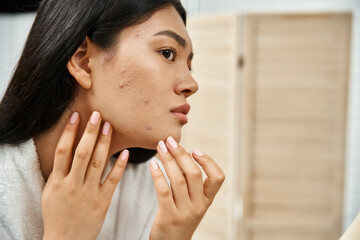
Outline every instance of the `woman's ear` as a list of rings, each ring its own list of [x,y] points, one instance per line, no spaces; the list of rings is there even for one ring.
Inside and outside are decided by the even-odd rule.
[[[90,53],[89,49],[92,45],[91,41],[87,36],[84,41],[73,55],[67,64],[67,67],[71,75],[76,79],[80,86],[81,86],[86,89],[90,89],[92,84],[91,75],[91,70],[89,67],[89,60],[90,56],[89,53]]]

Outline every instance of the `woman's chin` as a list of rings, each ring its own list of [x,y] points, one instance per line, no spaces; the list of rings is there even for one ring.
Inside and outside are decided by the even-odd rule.
[[[166,134],[162,135],[155,139],[151,142],[151,148],[149,149],[153,149],[156,150],[157,148],[158,143],[162,140],[162,141],[166,142],[166,139],[170,136],[172,136],[175,140],[176,142],[180,142],[181,138],[181,131],[176,132],[174,131],[175,132],[170,132]]]

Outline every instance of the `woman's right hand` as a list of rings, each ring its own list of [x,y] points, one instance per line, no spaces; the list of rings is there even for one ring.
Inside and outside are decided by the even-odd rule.
[[[101,176],[107,160],[112,133],[112,129],[109,123],[105,122],[100,136],[98,137],[99,130],[101,125],[101,115],[94,111],[90,119],[73,156],[73,145],[75,141],[76,133],[80,122],[78,113],[74,113],[68,122],[56,148],[53,170],[45,186],[42,196],[42,209],[44,224],[44,239],[95,239],[99,233],[102,226],[114,192],[123,174],[128,158],[129,153],[126,149],[121,153],[114,166],[102,184],[101,181]]]

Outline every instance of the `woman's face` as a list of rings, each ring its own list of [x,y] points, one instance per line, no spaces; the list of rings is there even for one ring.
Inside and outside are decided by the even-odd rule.
[[[108,53],[99,54],[98,57],[90,59],[89,64],[91,71],[92,87],[86,91],[86,100],[90,111],[97,110],[101,113],[104,120],[110,122],[114,130],[113,135],[112,146],[139,147],[155,149],[158,141],[172,135],[178,142],[181,137],[181,128],[186,122],[186,107],[174,111],[174,109],[187,103],[187,98],[198,90],[198,86],[191,73],[192,44],[181,17],[173,7],[168,7],[155,12],[147,21],[124,30],[119,35],[117,44],[110,58]]]

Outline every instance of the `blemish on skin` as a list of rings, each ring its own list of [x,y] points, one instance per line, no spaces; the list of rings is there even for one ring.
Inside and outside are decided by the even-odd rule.
[[[119,84],[119,88],[123,88],[129,86],[130,82],[131,81],[126,81],[128,82],[122,82]]]
[[[149,99],[147,99],[143,102],[146,104],[150,103],[149,102]]]
[[[152,129],[152,127],[150,126],[146,126],[146,130],[149,131],[153,130]]]

